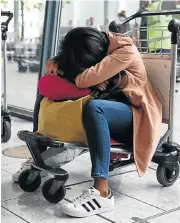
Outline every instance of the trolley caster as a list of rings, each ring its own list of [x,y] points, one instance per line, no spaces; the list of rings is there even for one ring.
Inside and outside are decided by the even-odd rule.
[[[175,183],[179,176],[180,171],[180,167],[178,163],[174,165],[173,165],[170,167],[168,167],[163,164],[159,164],[156,172],[157,179],[159,183],[165,187],[167,187],[173,185]]]
[[[63,185],[62,182],[57,180],[53,178],[52,178],[48,180],[43,184],[42,189],[42,193],[44,197],[47,201],[51,203],[55,203],[55,204],[59,202],[63,199],[64,199],[64,198],[66,194],[66,188],[63,182]]]
[[[26,169],[28,170],[24,170],[20,175],[18,179],[18,183],[20,187],[20,188],[26,192],[33,192],[35,191],[40,187],[41,183],[40,171],[33,169]]]
[[[2,133],[1,138],[2,142],[6,142],[9,141],[9,140],[11,136],[11,123],[7,120],[3,120],[2,126],[3,124],[2,129]]]

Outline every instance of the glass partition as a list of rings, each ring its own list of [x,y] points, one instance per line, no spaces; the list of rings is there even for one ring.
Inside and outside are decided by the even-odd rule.
[[[63,1],[63,5],[62,7],[60,25],[58,41],[60,45],[60,43],[64,36],[67,32],[75,27],[80,26],[90,26],[102,31],[109,31],[109,23],[114,20],[120,20],[133,14],[139,10],[139,0],[136,1],[132,0],[76,0],[69,0],[67,1]],[[135,24],[131,24],[131,28]],[[57,47],[57,52],[59,49],[59,47]]]
[[[7,0],[1,0],[1,10],[14,12],[14,16],[8,27],[7,40],[7,101],[8,105],[18,107],[25,109],[31,110],[33,109],[37,91],[37,87],[38,75],[40,67],[41,50],[42,42],[43,25],[44,19],[45,5],[46,1],[42,0],[38,0],[34,1],[30,0],[21,0],[17,1]]]

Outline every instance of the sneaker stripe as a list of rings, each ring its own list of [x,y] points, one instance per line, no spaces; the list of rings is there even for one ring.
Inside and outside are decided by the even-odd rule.
[[[88,202],[87,202],[90,207],[94,210],[96,209],[91,203],[89,200]]]
[[[94,203],[96,204],[98,208],[101,208],[101,206],[97,201],[96,199],[93,199]]]
[[[90,212],[90,209],[84,204],[82,204],[82,208],[83,206],[85,210],[86,209],[87,212]]]
[[[111,199],[113,196],[112,192],[108,197],[108,199]]]

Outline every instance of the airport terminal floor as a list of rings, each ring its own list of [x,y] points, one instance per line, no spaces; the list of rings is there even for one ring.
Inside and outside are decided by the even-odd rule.
[[[20,168],[21,164],[25,160],[14,158],[10,158],[2,154],[1,161],[2,162],[1,171],[2,176],[1,181],[2,219],[2,223],[12,223],[10,222],[21,223],[25,222],[32,223],[56,223],[60,222],[65,223],[93,222],[112,223],[171,223],[169,222],[180,223],[180,177],[172,187],[163,187],[157,182],[156,175],[157,164],[152,163],[150,166],[145,176],[141,178],[139,178],[135,165],[130,165],[126,167],[117,169],[111,173],[109,178],[110,186],[115,197],[115,211],[81,219],[68,217],[62,213],[57,204],[50,204],[43,198],[40,187],[35,193],[27,193],[22,191],[17,184],[12,183],[12,174]],[[65,200],[69,202],[81,193],[81,189],[87,189],[92,186],[92,179],[90,176],[90,169],[91,167],[89,154],[85,153],[63,167],[68,172],[70,176],[66,184],[67,192]],[[1,150],[8,148],[16,147],[25,144],[17,138],[17,132],[23,129],[32,130],[32,123],[27,121],[16,118],[12,118],[12,136],[9,142],[2,144]],[[180,120],[178,117],[175,126],[175,141],[180,144]],[[176,98],[176,118],[180,113],[180,93],[177,93]],[[164,127],[162,125],[162,132],[164,131]],[[49,178],[47,177],[42,183]],[[180,86],[176,86],[180,89]]]
[[[180,0],[171,1],[161,0],[152,1],[148,0],[60,0],[56,1],[46,0],[21,0],[17,1],[3,0],[1,6],[2,55],[1,59],[2,65],[1,85],[2,89],[1,116],[1,223],[8,223],[104,223],[180,223],[180,175],[178,171],[180,167],[180,117],[180,42],[178,33],[180,29]],[[92,165],[89,150],[85,152],[77,144],[69,144],[64,146],[58,141],[50,139],[33,132],[33,115],[35,102],[39,91],[39,80],[45,76],[45,65],[48,60],[59,53],[62,41],[68,32],[76,27],[88,27],[100,31],[106,32],[110,31],[128,35],[134,43],[133,47],[137,47],[137,55],[141,54],[150,81],[157,91],[154,97],[159,94],[163,107],[163,122],[161,126],[160,134],[166,147],[160,146],[160,150],[156,152],[144,177],[139,177],[134,160],[134,153],[120,148],[121,144],[116,144],[110,158],[109,187],[111,191],[107,199],[114,197],[115,207],[113,211],[107,211],[83,218],[71,217],[63,212],[61,204],[68,204],[73,203],[75,198],[81,195],[79,202],[83,199],[87,202],[79,206],[89,212],[102,208],[95,198],[93,203],[87,200],[87,191],[93,190],[92,188],[94,181],[90,174]],[[44,143],[48,149],[44,152],[45,156],[52,158],[60,166],[45,166],[50,173],[42,170],[41,161],[37,163],[37,153],[31,155],[30,150],[35,145],[25,144],[29,137],[35,137],[36,147]],[[27,166],[31,167],[32,171],[20,178],[14,182],[14,173]],[[168,133],[173,131],[173,145],[163,137],[167,131],[169,123],[170,129]],[[44,189],[53,177],[55,178],[48,191]],[[153,100],[148,109],[152,110],[157,101]],[[58,188],[62,190],[56,194],[55,187],[63,182]],[[26,189],[20,187],[23,177]],[[10,127],[11,135],[5,134]],[[119,71],[119,75],[123,80],[123,74]],[[18,132],[26,130],[21,136]],[[150,15],[151,11],[155,11],[154,15]],[[58,202],[58,197],[64,198]],[[22,139],[24,133],[27,138]],[[28,191],[35,187],[33,192]],[[172,59],[176,57],[177,63]],[[168,24],[172,25],[168,30]],[[128,81],[124,87],[128,87]],[[45,176],[39,179],[45,172]],[[136,108],[142,110],[141,106]],[[9,18],[8,23],[4,23]]]

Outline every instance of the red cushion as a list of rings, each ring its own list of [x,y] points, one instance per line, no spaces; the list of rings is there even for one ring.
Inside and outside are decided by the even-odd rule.
[[[110,141],[111,146],[114,146],[122,144],[120,143],[115,140],[111,138],[111,143]]]
[[[111,153],[110,161],[111,159],[111,161],[115,161],[119,160],[123,158],[126,158],[126,160],[129,156],[129,154],[115,153]]]
[[[71,83],[65,79],[58,76],[56,75],[48,74],[44,76],[39,80],[39,90],[40,94],[52,100],[60,100],[75,99],[80,98],[84,96],[88,95],[92,92],[88,89],[79,89],[75,84]]]

